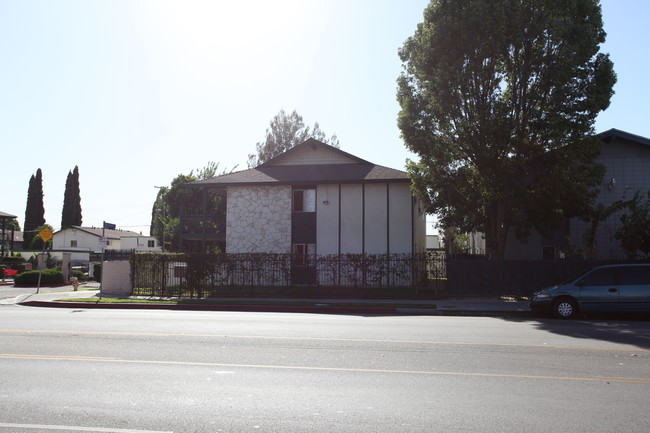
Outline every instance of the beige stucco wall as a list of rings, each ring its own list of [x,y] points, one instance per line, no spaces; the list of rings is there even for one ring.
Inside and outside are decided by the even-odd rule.
[[[228,253],[248,253],[252,252],[269,253],[289,253],[291,249],[291,186],[276,186],[272,187],[228,187],[227,196],[226,249]]]
[[[103,267],[101,287],[101,294],[124,295],[130,296],[132,293],[130,277],[130,261],[107,261],[103,263]]]

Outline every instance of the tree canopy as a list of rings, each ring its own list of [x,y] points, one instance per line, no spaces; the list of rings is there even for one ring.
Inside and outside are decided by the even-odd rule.
[[[62,212],[61,229],[72,226],[82,226],[82,216],[80,190],[78,166],[75,166],[74,170],[69,172],[67,176],[64,195],[64,199]]]
[[[485,233],[488,249],[494,257],[503,257],[508,234],[513,228],[518,237],[525,238],[531,229],[543,230],[560,217],[584,216],[588,214],[604,171],[593,159],[600,153],[601,142],[594,136],[593,126],[597,114],[608,107],[616,78],[608,55],[599,53],[599,46],[605,39],[599,2],[595,0],[432,0],[424,12],[424,20],[399,51],[404,70],[398,80],[397,98],[401,106],[398,121],[406,146],[419,157],[419,161],[410,161],[408,167],[414,190],[427,204],[427,211],[438,215],[441,225]]]
[[[54,229],[51,225],[47,224],[43,224],[34,229],[34,236],[30,238],[29,244],[26,244],[27,239],[24,239],[24,247],[33,250],[41,250],[43,247],[43,241],[39,234],[40,231],[46,228],[50,229],[50,232],[54,233]],[[53,243],[53,239],[46,242],[45,247],[51,250]]]
[[[39,167],[35,175],[32,175],[29,182],[28,192],[25,215],[24,230],[26,232],[34,232],[35,229],[45,224],[43,197],[42,171]]]
[[[20,225],[18,219],[16,218],[6,218],[4,222],[5,226],[4,225],[5,231],[7,231],[8,232],[12,230],[17,231],[21,231]]]
[[[179,228],[182,208],[187,215],[197,215],[201,210],[203,202],[201,194],[198,190],[187,188],[186,184],[199,180],[206,179],[217,176],[219,163],[209,161],[206,166],[200,169],[193,170],[188,174],[180,174],[172,180],[170,187],[160,187],[152,209],[152,216],[150,232],[163,246],[163,231],[165,235],[165,251],[175,251],[178,246]],[[219,197],[211,196],[209,205],[211,209],[216,209],[222,201]],[[224,170],[219,174],[226,174],[234,171],[236,167],[230,170]]]
[[[278,114],[274,116],[270,123],[270,127],[266,129],[266,140],[256,143],[256,154],[249,154],[248,167],[253,168],[267,161],[301,143],[310,138],[313,138],[337,148],[339,147],[339,142],[337,136],[333,134],[329,139],[316,122],[312,128],[305,124],[302,117],[294,110],[291,114],[287,115],[283,109]]]

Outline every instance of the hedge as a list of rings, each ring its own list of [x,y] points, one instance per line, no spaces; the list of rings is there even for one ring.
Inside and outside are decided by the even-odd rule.
[[[47,285],[64,284],[63,272],[52,269],[42,270],[41,285]],[[14,285],[33,286],[38,285],[38,282],[40,271],[27,271],[17,276],[14,281]]]
[[[84,282],[88,280],[88,279],[87,275],[83,272],[79,270],[72,270],[70,275],[71,277],[75,277],[77,278],[79,282]]]

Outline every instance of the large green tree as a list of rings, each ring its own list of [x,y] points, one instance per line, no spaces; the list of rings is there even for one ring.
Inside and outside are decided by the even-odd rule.
[[[270,123],[270,127],[266,130],[266,140],[256,143],[256,153],[249,154],[248,167],[251,168],[255,167],[286,151],[310,138],[313,138],[338,148],[339,144],[337,136],[333,135],[328,139],[326,135],[320,128],[318,122],[311,128],[305,124],[302,117],[295,110],[290,114],[287,115],[283,109],[278,114],[274,116]]]
[[[64,201],[62,211],[61,229],[72,226],[81,226],[82,222],[81,201],[80,194],[79,173],[78,166],[75,166],[74,170],[69,172],[67,176],[64,195]]]
[[[608,106],[616,79],[609,56],[599,53],[599,46],[605,39],[599,2],[593,0],[432,0],[424,12],[424,20],[399,51],[404,70],[398,80],[398,100],[401,106],[398,121],[406,146],[420,157],[418,162],[408,162],[414,190],[427,204],[427,212],[438,214],[441,225],[486,233],[487,247],[494,257],[503,257],[508,235],[513,229],[519,238],[525,238],[531,229],[542,230],[559,217],[583,216],[588,214],[604,169],[593,162],[600,150],[600,142],[594,135],[593,125],[597,114]]]
[[[30,177],[25,214],[24,229],[24,245],[28,249],[36,233],[36,229],[44,225],[45,223],[43,197],[42,170],[39,168],[36,173]]]
[[[161,245],[165,245],[165,251],[174,251],[178,249],[179,230],[181,211],[188,215],[197,215],[202,211],[203,199],[201,192],[196,189],[188,188],[186,184],[199,180],[207,179],[217,175],[219,163],[209,162],[206,166],[200,169],[193,170],[188,174],[180,174],[173,179],[169,187],[160,187],[152,209],[152,217],[150,231],[151,235],[156,237]],[[217,212],[221,204],[226,202],[220,197],[211,195],[207,204],[213,212]],[[234,171],[236,167],[230,170],[224,170],[219,174],[226,174]]]

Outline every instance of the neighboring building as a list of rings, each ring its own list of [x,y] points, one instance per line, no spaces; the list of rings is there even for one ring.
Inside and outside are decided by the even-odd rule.
[[[437,235],[426,235],[426,246],[427,250],[434,250],[441,249],[442,245],[440,236],[436,234]]]
[[[604,143],[602,152],[597,161],[605,166],[606,170],[596,202],[607,206],[618,200],[632,198],[637,191],[642,190],[646,193],[650,188],[650,139],[635,135],[615,129],[611,129],[599,135]],[[616,231],[622,226],[620,218],[622,213],[618,212],[600,225],[596,234],[597,252],[597,257],[601,259],[620,259],[626,256],[615,236]],[[570,223],[570,232],[573,245],[582,247],[582,237],[590,224],[574,218]]]
[[[125,235],[120,238],[120,249],[125,250],[147,251],[150,252],[162,252],[162,247],[156,238],[152,236],[144,236],[139,234],[137,235]]]
[[[605,206],[622,199],[630,199],[639,190],[648,191],[650,187],[650,139],[615,129],[611,129],[598,135],[603,141],[602,151],[596,161],[605,166],[606,170],[595,203]],[[544,234],[533,232],[526,242],[519,242],[511,232],[506,252],[506,259],[552,259],[562,257],[562,251],[567,249],[584,250],[584,235],[591,223],[576,219],[571,219]],[[600,224],[596,233],[597,259],[622,259],[626,256],[614,234],[621,226],[621,211]]]
[[[130,250],[134,249],[142,251],[162,251],[154,237],[146,236],[131,231],[103,229],[100,227],[86,227],[73,226],[54,232],[52,249],[56,251],[72,252],[72,262],[87,262],[89,259],[89,254],[101,252],[100,240],[102,236],[106,238],[106,245],[105,250]]]
[[[0,255],[5,255],[6,252],[18,250],[18,246],[22,244],[22,232],[18,232],[15,231],[8,228],[9,221],[13,219],[18,218],[14,215],[10,214],[0,211]],[[20,236],[19,236],[21,244],[18,244],[16,234],[20,233]]]
[[[206,250],[216,245],[226,253],[292,253],[296,255],[335,255],[351,253],[386,254],[410,253],[426,251],[425,213],[421,204],[410,192],[410,181],[405,172],[376,165],[314,139],[310,139],[255,168],[195,182],[189,185],[204,192],[204,203],[213,203],[209,198],[217,194],[226,200],[225,215],[217,215],[214,209],[205,209],[198,215],[185,214],[181,220],[180,240],[182,249]]]

